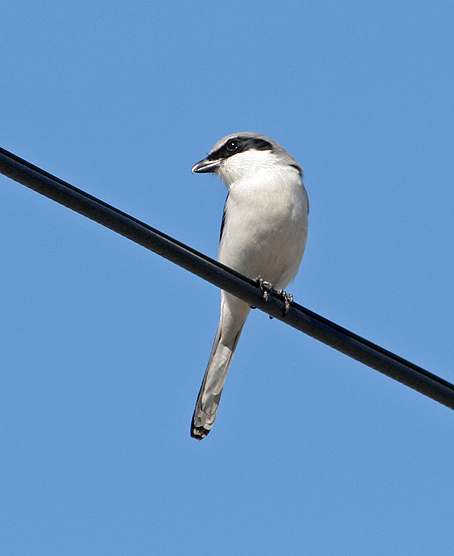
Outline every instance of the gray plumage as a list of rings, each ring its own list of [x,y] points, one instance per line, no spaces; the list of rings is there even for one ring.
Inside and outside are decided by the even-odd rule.
[[[216,173],[224,183],[229,191],[224,210],[224,217],[219,250],[219,261],[252,279],[259,276],[272,284],[275,289],[283,289],[294,279],[303,256],[307,236],[308,198],[302,181],[303,169],[290,154],[276,142],[262,135],[247,132],[228,135],[216,143],[207,157],[192,168],[192,173]],[[211,354],[196,404],[190,434],[201,441],[210,431],[215,419],[228,370],[242,330],[250,309],[249,305],[228,293],[221,291],[221,316]]]

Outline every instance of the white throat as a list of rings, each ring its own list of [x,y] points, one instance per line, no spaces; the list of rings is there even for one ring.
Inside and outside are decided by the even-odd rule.
[[[232,156],[223,161],[217,170],[217,174],[230,191],[231,186],[238,182],[246,181],[252,178],[256,181],[260,181],[261,176],[269,179],[276,171],[283,170],[286,165],[281,164],[275,154],[269,150],[265,151],[252,149]]]

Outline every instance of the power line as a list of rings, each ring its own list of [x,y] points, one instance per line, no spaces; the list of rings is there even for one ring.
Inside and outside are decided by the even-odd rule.
[[[349,331],[311,311],[295,303],[291,304],[290,310],[284,315],[284,302],[275,292],[265,302],[262,293],[255,282],[184,244],[54,176],[0,147],[0,173],[69,208],[105,226],[156,253],[278,319],[324,343],[335,349],[449,407],[454,410],[454,385],[445,380]]]

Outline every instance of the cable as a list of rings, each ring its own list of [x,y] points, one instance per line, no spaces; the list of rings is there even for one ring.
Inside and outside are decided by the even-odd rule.
[[[284,315],[284,301],[274,292],[266,302],[255,282],[184,244],[54,176],[9,152],[0,147],[0,173],[69,208],[105,226],[182,267],[278,319],[345,354],[454,410],[454,385],[443,379],[384,349],[295,303],[291,304],[290,310]]]

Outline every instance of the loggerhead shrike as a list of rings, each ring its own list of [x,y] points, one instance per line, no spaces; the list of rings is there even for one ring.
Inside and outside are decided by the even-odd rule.
[[[291,155],[277,143],[266,137],[255,133],[242,132],[227,136],[216,143],[207,157],[193,166],[192,173],[216,173],[226,186],[228,193],[224,209],[218,260],[222,263],[252,279],[265,280],[276,289],[283,289],[294,279],[303,256],[307,235],[309,202],[302,180],[303,170]],[[191,428],[191,436],[199,440],[208,435],[214,423],[227,373],[243,327],[250,310],[250,305],[222,290],[220,321],[211,354],[195,407]]]

